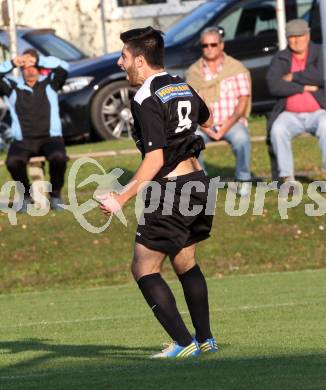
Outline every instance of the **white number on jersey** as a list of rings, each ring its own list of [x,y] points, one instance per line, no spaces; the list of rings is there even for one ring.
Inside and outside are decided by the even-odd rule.
[[[189,115],[191,111],[191,102],[189,101],[179,101],[178,104],[178,109],[177,107],[179,121],[178,126],[175,131],[175,133],[179,133],[185,130],[186,129],[190,129],[192,122],[189,117]]]

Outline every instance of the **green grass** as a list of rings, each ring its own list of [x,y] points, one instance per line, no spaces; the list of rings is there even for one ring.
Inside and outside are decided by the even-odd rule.
[[[89,233],[80,226],[71,213],[56,214],[52,212],[41,218],[19,215],[17,227],[10,225],[6,214],[0,212],[0,292],[41,290],[54,287],[95,286],[130,282],[131,278],[129,270],[136,224],[133,201],[124,208],[128,223],[126,228],[116,219],[105,232],[98,234]],[[221,191],[218,198],[216,214],[210,239],[199,245],[198,256],[204,263],[208,276],[213,276],[274,271],[326,268],[326,248],[325,241],[326,217],[309,217],[305,215],[304,204],[313,203],[306,194],[307,185],[311,180],[322,178],[320,153],[315,137],[295,139],[294,146],[295,163],[297,171],[305,171],[309,173],[301,177],[305,192],[303,200],[300,205],[290,210],[288,220],[282,220],[279,213],[276,193],[267,194],[263,216],[252,215],[255,187],[250,200],[248,211],[240,217],[232,217],[227,214],[225,207],[226,190]],[[234,173],[234,158],[228,145],[208,149],[205,153],[210,176],[232,177]],[[129,180],[141,160],[138,155],[103,158],[97,159],[107,171],[120,166],[125,172],[121,180],[125,183]],[[252,170],[255,175],[268,177],[270,168],[265,144],[261,142],[253,143]],[[104,225],[106,218],[96,209],[86,215],[87,219],[96,226]],[[92,197],[95,186],[91,184],[78,190],[78,198],[81,203]],[[93,165],[86,165],[78,177],[78,183],[92,173],[100,173]],[[10,179],[5,167],[0,167],[0,184]],[[89,147],[92,152],[99,144],[92,144],[71,147],[72,152],[81,147]],[[253,122],[262,133],[264,128],[262,119]],[[65,202],[67,202],[67,182],[63,192]]]
[[[141,296],[136,284],[90,289],[79,288],[20,294],[8,294],[0,296],[1,308],[0,331],[0,387],[5,390],[58,389],[98,390],[115,389],[248,389],[252,390],[271,389],[326,389],[325,365],[326,359],[325,318],[326,270],[228,277],[208,280],[212,329],[218,341],[221,352],[181,361],[148,360],[148,355],[158,350],[168,338],[158,324]],[[178,304],[189,327],[190,321],[179,284],[172,281],[171,286],[176,295]]]
[[[124,140],[113,140],[94,142],[85,143],[85,144],[67,146],[68,154],[81,153],[97,152],[114,150],[118,151],[124,149],[136,149],[134,141],[130,139]]]

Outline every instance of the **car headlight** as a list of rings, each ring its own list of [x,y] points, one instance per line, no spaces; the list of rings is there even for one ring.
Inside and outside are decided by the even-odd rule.
[[[94,78],[95,77],[86,76],[82,76],[84,77],[76,77],[68,78],[62,88],[61,93],[65,94],[67,93],[74,92],[80,90],[84,88],[90,84]]]

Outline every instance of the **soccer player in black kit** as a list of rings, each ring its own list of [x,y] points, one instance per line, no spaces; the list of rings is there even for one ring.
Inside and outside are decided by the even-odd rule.
[[[139,224],[136,233],[132,272],[145,299],[160,323],[173,341],[165,350],[151,357],[172,358],[184,358],[206,352],[217,352],[217,346],[210,329],[207,285],[204,277],[195,259],[196,243],[209,237],[212,221],[212,215],[204,215],[209,182],[197,160],[198,155],[205,145],[201,137],[195,134],[196,126],[211,127],[212,120],[209,110],[203,101],[194,90],[181,79],[165,72],[163,63],[164,53],[164,43],[161,31],[148,27],[126,31],[119,36],[124,44],[118,64],[127,74],[127,78],[132,86],[141,86],[131,102],[135,128],[133,137],[142,154],[142,161],[126,190],[119,194],[111,193],[103,200],[100,207],[105,214],[110,214],[120,208],[150,181],[154,181],[160,184],[162,191],[158,197],[158,208],[151,213],[144,214],[145,224]],[[194,335],[190,334],[177,308],[174,295],[160,273],[162,264],[168,255],[181,284],[195,331]],[[185,201],[188,208],[202,206],[202,211],[195,215],[182,212]],[[145,205],[151,201],[149,190],[146,195]],[[163,208],[170,208],[171,214],[163,212]],[[173,188],[172,201],[169,196],[170,188]],[[194,186],[186,186],[190,182],[198,183]],[[189,191],[183,191],[185,186],[189,187]]]

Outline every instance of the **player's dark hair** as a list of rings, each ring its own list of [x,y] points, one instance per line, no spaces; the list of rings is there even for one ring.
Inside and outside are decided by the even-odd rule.
[[[143,28],[131,29],[120,34],[120,38],[123,43],[127,45],[128,49],[132,54],[133,56],[137,56],[142,55],[150,66],[154,68],[160,68],[164,67],[164,47],[163,32],[157,30],[150,26]]]
[[[38,52],[34,49],[30,48],[28,49],[27,49],[22,53],[23,55],[28,54],[36,59],[36,62],[38,62],[39,58]]]

